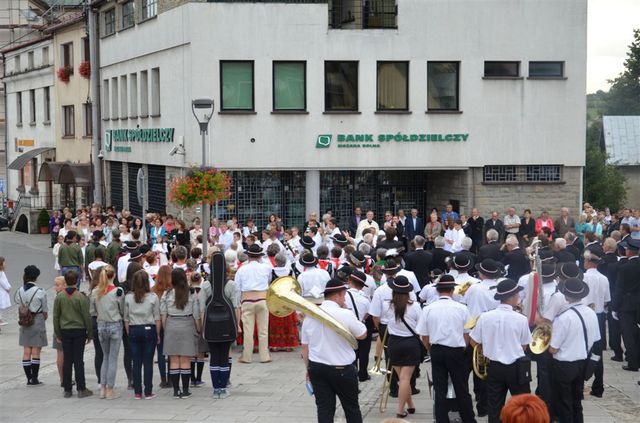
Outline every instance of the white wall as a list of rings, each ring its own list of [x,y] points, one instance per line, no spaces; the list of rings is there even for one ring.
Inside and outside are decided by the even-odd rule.
[[[487,164],[551,164],[584,166],[586,58],[586,0],[398,0],[398,30],[328,30],[326,5],[189,3],[101,41],[102,80],[137,70],[161,67],[161,118],[103,122],[105,128],[176,127],[176,137],[184,135],[188,154],[185,162],[200,162],[200,136],[189,107],[191,98],[213,96],[219,108],[219,60],[255,60],[255,115],[214,115],[208,162],[220,168],[239,169],[292,168],[446,168],[480,166]],[[307,115],[272,115],[272,60],[307,60]],[[324,115],[324,60],[359,60],[359,115]],[[344,133],[399,133],[470,133],[467,143],[394,143],[374,149],[315,149],[316,135]],[[461,60],[460,105],[462,115],[426,115],[426,65],[428,60]],[[376,115],[376,60],[410,60],[410,115]],[[134,143],[132,153],[109,153],[106,159],[180,165],[183,158],[167,156],[173,145]],[[484,60],[520,60],[522,80],[482,80]],[[566,80],[526,80],[529,60],[565,61]]]

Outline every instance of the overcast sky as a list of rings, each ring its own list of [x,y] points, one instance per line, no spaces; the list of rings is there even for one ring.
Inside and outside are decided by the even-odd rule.
[[[623,69],[627,51],[633,39],[633,28],[640,28],[640,0],[589,0],[588,21],[588,54],[587,77],[587,93],[592,93],[600,89],[607,91],[610,85],[605,80],[615,78]]]

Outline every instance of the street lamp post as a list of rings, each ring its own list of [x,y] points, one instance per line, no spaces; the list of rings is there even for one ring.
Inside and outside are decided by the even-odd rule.
[[[208,133],[208,129],[209,123],[213,115],[214,105],[213,99],[196,99],[192,101],[192,111],[195,118],[199,125],[200,132],[202,139],[202,166],[206,167],[206,136]],[[203,241],[203,257],[206,261],[208,246],[208,240],[210,221],[210,216],[209,205],[203,202],[202,207],[202,219]]]

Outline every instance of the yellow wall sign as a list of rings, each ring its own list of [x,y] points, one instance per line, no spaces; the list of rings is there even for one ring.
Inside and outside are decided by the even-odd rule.
[[[35,145],[35,141],[32,139],[18,139],[17,142],[17,146],[20,147],[34,147]]]

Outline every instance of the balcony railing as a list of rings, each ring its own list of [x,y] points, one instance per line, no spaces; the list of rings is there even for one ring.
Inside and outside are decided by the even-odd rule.
[[[277,3],[300,4],[313,4],[324,3],[328,4],[328,24],[331,29],[397,29],[397,7],[396,0],[208,0],[209,2],[224,3]]]

